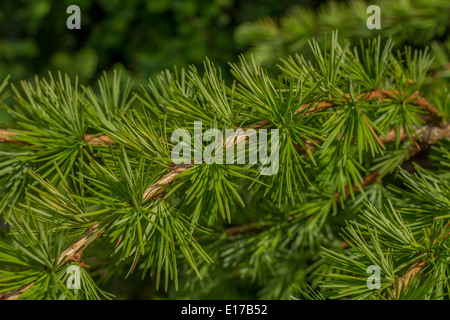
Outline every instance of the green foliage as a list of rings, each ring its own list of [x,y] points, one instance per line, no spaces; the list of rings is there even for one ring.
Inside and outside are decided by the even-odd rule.
[[[0,294],[28,284],[33,284],[20,298],[49,299],[76,298],[86,299],[111,298],[103,290],[112,279],[137,276],[165,290],[160,295],[172,298],[247,298],[286,299],[294,295],[309,298],[422,298],[448,298],[447,227],[450,207],[448,136],[441,133],[448,119],[448,83],[438,81],[428,72],[432,61],[428,51],[405,49],[395,53],[393,41],[379,38],[354,46],[348,41],[340,41],[334,32],[324,46],[311,38],[309,60],[302,54],[282,61],[277,75],[273,76],[253,60],[243,58],[230,66],[233,82],[224,80],[220,69],[207,59],[202,70],[195,67],[164,72],[135,91],[129,79],[116,72],[110,80],[105,73],[97,87],[79,86],[77,80],[60,74],[10,87],[16,102],[3,105],[14,121],[8,128],[15,141],[1,152],[2,183],[0,187],[1,211],[7,227],[0,241]],[[261,164],[216,164],[172,165],[171,151],[176,143],[170,139],[172,131],[183,128],[194,134],[196,120],[202,120],[202,131],[212,128],[276,128],[280,132],[279,171],[274,175],[260,175]],[[415,166],[415,175],[406,172],[399,166],[414,155],[417,147],[432,153],[433,171]],[[369,290],[366,285],[368,265],[379,265],[382,274],[381,289]],[[81,268],[81,290],[67,288],[67,268],[70,264]],[[420,261],[419,276],[406,283],[401,276]],[[442,128],[425,116],[430,113],[442,120]],[[431,126],[436,133],[433,142],[423,132]],[[89,257],[98,259],[92,268],[85,267]],[[433,150],[426,148],[442,139]],[[437,106],[434,111],[424,101]]]
[[[448,298],[449,273],[448,252],[448,198],[449,190],[448,179],[437,179],[436,175],[428,170],[417,167],[417,174],[411,175],[403,171],[399,171],[410,192],[396,188],[386,204],[381,210],[367,204],[363,210],[360,222],[354,221],[344,230],[343,237],[352,247],[344,253],[324,249],[324,254],[329,264],[333,266],[334,271],[326,275],[323,287],[331,289],[330,293],[333,298],[350,297],[354,299],[384,299],[388,298],[409,299],[439,299]],[[394,291],[395,285],[399,283],[395,275],[405,271],[417,261],[423,261],[428,262],[421,271],[420,279],[409,285],[407,291]],[[371,290],[366,286],[367,276],[366,268],[371,265],[376,265],[380,267],[382,275],[380,289]],[[402,194],[401,198],[395,196]]]
[[[291,5],[296,1],[267,1],[263,4],[251,1],[220,0],[210,1],[188,0],[164,0],[98,1],[80,0],[76,1],[44,0],[37,1],[27,0],[23,1],[1,2],[0,7],[0,74],[11,74],[13,81],[32,77],[36,74],[45,75],[48,70],[60,70],[72,76],[77,75],[82,83],[89,83],[96,79],[102,71],[114,68],[123,68],[129,70],[135,77],[144,78],[176,65],[185,66],[192,64],[200,64],[205,56],[215,57],[216,62],[224,65],[243,49],[232,39],[235,26],[249,19],[254,19],[267,14],[282,14],[285,5]],[[66,21],[69,16],[66,12],[69,5],[79,5],[81,12],[81,30],[67,30]]]
[[[290,9],[288,13],[278,19],[274,17],[266,17],[253,22],[246,22],[240,25],[236,32],[236,40],[250,47],[249,54],[253,55],[257,61],[269,67],[276,63],[280,57],[284,58],[295,53],[307,54],[308,48],[308,39],[328,33],[335,29],[340,29],[340,37],[350,39],[355,43],[363,39],[370,39],[377,35],[386,38],[391,37],[395,39],[395,43],[398,48],[408,45],[418,48],[422,48],[431,44],[431,48],[436,58],[433,69],[440,70],[446,68],[438,76],[448,77],[448,70],[450,42],[449,36],[449,12],[450,8],[448,2],[439,0],[417,0],[395,1],[384,0],[373,2],[358,0],[342,1],[328,1],[315,10],[305,6],[297,6]],[[371,14],[366,13],[369,5],[376,5],[380,7],[381,29],[370,29],[366,28],[366,22]],[[323,37],[317,39],[323,41]]]

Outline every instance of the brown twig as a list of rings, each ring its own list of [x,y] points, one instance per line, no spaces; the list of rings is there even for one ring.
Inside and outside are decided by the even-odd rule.
[[[419,260],[417,261],[412,265],[410,267],[402,277],[398,278],[398,282],[394,282],[392,293],[395,299],[397,292],[401,293],[402,290],[405,290],[408,285],[409,281],[419,273],[424,265],[426,264],[427,260],[427,259],[423,260]]]
[[[105,145],[114,144],[114,140],[110,137],[105,135],[85,134],[83,138],[84,141],[93,146]],[[23,135],[19,133],[6,130],[0,129],[0,143],[21,144],[30,144],[16,137],[23,136]]]
[[[81,237],[72,245],[61,253],[58,262],[58,266],[60,266],[71,260],[74,256],[81,252],[91,243],[103,233],[106,229],[102,230],[96,234],[96,229],[100,226],[99,222],[88,229],[90,230]]]
[[[428,261],[429,257],[425,258],[427,259],[422,259],[418,260],[411,265],[408,269],[403,276],[399,277],[395,283],[394,281],[392,292],[394,298],[396,299],[397,293],[401,293],[401,291],[406,289],[411,279],[413,279],[422,269]],[[443,231],[439,231],[433,242],[433,246],[435,244],[442,232]],[[447,232],[442,239],[446,239],[450,234],[450,232]],[[450,230],[450,223],[448,223],[444,230]]]
[[[107,145],[113,144],[116,142],[110,137],[105,135],[85,134],[83,140],[86,142],[90,145],[94,146]]]
[[[396,89],[395,91],[386,89],[375,89],[368,92],[364,92],[360,94],[356,97],[356,100],[361,100],[365,101],[372,100],[377,100],[386,101],[386,99],[399,100],[403,100],[417,106],[419,106],[425,111],[429,112],[430,116],[434,119],[437,125],[440,121],[439,112],[437,108],[431,103],[424,98],[420,96],[418,91],[414,92],[411,96],[405,99],[402,99],[402,95]],[[296,113],[306,110],[305,115],[309,115],[313,113],[319,112],[338,105],[337,101],[324,100],[320,100],[319,104],[309,109],[307,108],[312,104],[310,103],[306,104],[297,109]],[[350,99],[350,94],[345,94],[345,99]]]
[[[15,300],[21,296],[24,292],[34,285],[35,281],[34,281],[22,286],[11,291],[5,292],[0,294],[0,300]]]
[[[172,168],[170,172],[165,175],[146,189],[143,196],[143,200],[144,202],[158,195],[163,192],[165,187],[173,182],[173,180],[175,177],[189,168],[193,166],[193,164],[182,164]]]
[[[225,229],[227,237],[230,237],[241,234],[246,233],[250,231],[255,232],[259,231],[263,231],[265,228],[265,226],[261,226],[260,223],[262,222],[258,221],[254,221],[248,224],[232,227]]]
[[[351,192],[356,192],[358,189],[363,188],[374,183],[378,180],[380,176],[380,171],[376,170],[364,178],[362,182],[358,185],[354,184],[350,187],[347,185],[345,189],[345,196],[348,197],[353,193]],[[337,192],[336,191],[335,196],[336,201],[339,201],[341,197],[341,193]]]
[[[0,129],[0,143],[4,143],[23,144],[28,144],[25,142],[15,138],[17,136],[21,134],[14,132],[13,132],[6,130]]]
[[[80,260],[83,250],[104,232],[108,229],[111,224],[100,231],[96,234],[96,230],[101,225],[98,223],[91,226],[88,232],[81,237],[72,245],[63,251],[60,255],[58,262],[58,268],[70,261],[76,260]],[[11,291],[5,292],[0,294],[0,300],[15,300],[20,297],[23,293],[33,286],[36,281],[29,282],[30,283],[20,287]]]

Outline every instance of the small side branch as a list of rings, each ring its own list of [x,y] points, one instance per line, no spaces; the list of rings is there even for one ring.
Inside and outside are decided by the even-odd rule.
[[[11,291],[10,291],[3,293],[0,294],[0,300],[15,300],[18,298],[36,282],[34,281],[27,284],[25,285]]]
[[[58,266],[62,266],[81,252],[105,231],[108,227],[97,233],[95,231],[101,224],[95,224],[81,237],[72,245],[62,252],[58,260]],[[167,186],[173,182],[174,178],[194,165],[189,165],[179,165],[172,168],[169,172],[156,182],[147,188],[143,197],[143,201],[156,198],[162,193]],[[448,124],[446,127],[441,128],[434,126],[426,126],[416,131],[416,135],[425,143],[431,145],[442,139],[450,137],[450,128]],[[439,120],[438,112],[437,108],[420,96],[419,98],[418,93],[408,98],[412,104],[420,106],[425,110],[429,112],[431,117]],[[262,230],[267,227],[258,222],[253,222],[247,225],[234,227],[227,229],[227,235],[232,236],[257,230]],[[111,137],[103,135],[94,135],[86,134],[83,139],[87,144],[94,146],[115,144]],[[0,293],[0,300],[12,300],[16,299],[33,285],[35,281],[8,292]],[[364,96],[364,100],[377,99],[395,98],[395,93],[389,90],[380,89],[373,90]],[[28,144],[16,137],[21,134],[5,130],[0,130],[0,143]],[[406,286],[411,278],[419,272],[425,262],[412,266],[406,274],[401,279],[400,286]],[[336,105],[335,101],[320,101],[319,104],[310,109],[305,112],[307,115],[312,113],[319,112]],[[360,186],[364,187],[376,181],[380,174],[376,171],[364,179]],[[248,129],[258,129],[270,125],[270,122],[263,120],[247,128]],[[395,132],[391,130],[386,137],[382,138],[385,142],[395,140]],[[309,107],[310,103],[299,108],[296,112],[301,112]],[[351,190],[356,191],[359,187],[353,186],[347,189],[346,194]],[[403,132],[403,139],[401,135],[401,140],[406,139],[406,135]],[[338,195],[335,200],[340,200]]]
[[[107,227],[96,233],[96,229],[100,226],[99,222],[98,224],[92,225],[86,233],[81,237],[72,245],[63,251],[60,255],[58,262],[58,268],[65,264],[73,259],[103,233],[109,227]],[[11,291],[5,292],[0,294],[0,300],[15,300],[18,298],[26,291],[34,285],[36,281],[32,281],[32,282]]]
[[[397,292],[399,294],[404,290],[405,290],[409,283],[411,279],[413,279],[423,268],[426,264],[428,262],[429,258],[418,260],[410,266],[403,276],[397,279],[397,281],[393,284],[392,293],[394,298],[398,297],[397,296]],[[450,223],[448,223],[444,229],[444,233],[446,230],[447,232],[442,239],[446,239],[450,234],[448,231],[450,228]],[[433,242],[433,246],[443,232],[441,230],[437,235]]]
[[[0,129],[0,143],[20,144],[27,144],[26,142],[19,140],[21,139],[16,139],[17,136],[21,134],[14,132],[13,132],[6,130]]]
[[[409,283],[411,279],[415,277],[421,270],[426,263],[427,259],[423,260],[419,260],[417,261],[412,265],[410,267],[407,271],[402,277],[398,278],[398,281],[394,283],[392,291],[391,291],[394,297],[394,299],[397,295],[397,293],[401,293],[402,290],[405,290]]]
[[[108,145],[116,143],[111,137],[104,135],[89,134],[85,134],[83,138],[84,141],[93,146]],[[0,143],[19,144],[25,144],[29,145],[30,144],[17,138],[20,136],[23,136],[23,134],[2,129],[0,129]]]

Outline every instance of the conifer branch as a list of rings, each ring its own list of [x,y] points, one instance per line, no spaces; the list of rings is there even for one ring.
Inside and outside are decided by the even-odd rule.
[[[408,102],[414,105],[419,106],[430,114],[435,123],[440,123],[441,119],[437,108],[425,98],[419,96],[419,91],[417,91],[412,95],[403,101]],[[372,100],[379,100],[384,101],[387,99],[398,99],[400,96],[398,90],[379,89],[375,89],[370,91],[362,93],[357,96],[357,100],[361,99],[365,101]],[[316,105],[311,108],[312,103],[304,104],[297,109],[295,113],[299,113],[306,110],[305,115],[310,115],[314,113],[320,112],[332,107],[339,105],[338,100],[319,100]],[[110,137],[106,135],[96,134],[85,134],[83,138],[84,141],[93,146],[106,145],[115,144],[114,140]],[[21,134],[6,130],[0,129],[0,143],[6,143],[23,144],[27,142],[14,138]],[[256,130],[270,125],[270,122],[266,120],[262,120],[242,130],[252,129]],[[348,93],[344,95],[348,100],[350,96]]]
[[[396,298],[398,292],[399,294],[406,289],[409,283],[423,268],[430,258],[428,256],[427,258],[418,260],[411,265],[408,269],[403,276],[399,277],[396,282],[394,282],[392,290],[393,297]],[[432,245],[434,245],[441,233],[440,231],[434,240]],[[443,238],[444,239],[450,236],[450,232],[447,232]],[[445,230],[449,230],[450,224],[447,224]]]
[[[105,135],[85,134],[83,140],[89,144],[89,145],[96,146],[106,145],[114,144],[115,142],[112,138],[106,135]]]
[[[225,231],[227,237],[230,237],[243,234],[256,232],[257,233],[261,232],[269,228],[269,225],[265,224],[264,225],[264,221],[254,221],[247,224],[243,225],[226,228]],[[376,170],[364,178],[360,185],[353,184],[351,188],[347,185],[345,188],[345,193],[346,197],[351,195],[350,188],[354,192],[358,191],[360,187],[363,188],[372,184],[376,182],[379,178],[380,174],[378,170]],[[335,194],[335,200],[338,202],[340,199],[341,195],[338,191]],[[296,216],[298,214],[294,213],[287,216],[286,219],[290,219]]]
[[[442,128],[431,125],[425,125],[421,128],[417,129],[415,137],[422,141],[422,146],[427,146],[435,144],[439,141],[450,137],[450,124],[448,124]],[[242,234],[250,232],[259,232],[267,229],[268,225],[261,225],[263,221],[254,221],[248,224],[227,228],[225,231],[228,237]],[[362,182],[358,185],[354,183],[351,187],[347,185],[345,188],[345,196],[348,197],[351,195],[352,191],[355,192],[376,182],[380,176],[380,172],[376,170],[364,178]],[[395,142],[396,138],[396,130],[392,128],[385,137],[379,137],[384,142]],[[408,157],[403,158],[404,161],[413,156],[422,149],[418,144],[411,148]],[[400,140],[403,141],[409,139],[402,128],[400,131]],[[341,196],[340,192],[336,192],[335,195],[336,202],[340,200]],[[291,219],[293,215],[287,217]]]
[[[375,100],[385,101],[388,99],[401,99],[402,95],[396,90],[383,89],[379,88],[366,92],[360,93],[356,98],[356,100],[364,100],[362,101]],[[419,95],[419,91],[417,91],[409,97],[403,100],[420,107],[425,111],[429,112],[433,119],[440,119],[438,109],[434,105],[424,98]],[[313,113],[319,112],[338,105],[338,100],[320,100],[318,105],[308,109],[313,103],[304,104],[295,112],[297,113],[301,112],[306,109],[305,115],[309,115]],[[345,97],[350,100],[350,94],[346,93]]]
[[[58,265],[60,266],[71,260],[74,256],[81,252],[88,246],[106,230],[106,228],[102,230],[96,234],[96,229],[100,226],[100,222],[90,227],[88,232],[81,237],[72,245],[63,251],[60,256],[58,260]]]
[[[80,95],[66,78],[64,86],[62,79],[23,85],[24,97],[15,89],[18,104],[10,109],[16,124],[0,131],[0,143],[30,145],[13,152],[0,152],[0,209],[12,204],[11,217],[22,218],[28,209],[46,229],[40,233],[50,248],[56,219],[59,227],[83,234],[59,253],[34,247],[33,228],[39,228],[24,219],[24,225],[11,225],[17,232],[18,249],[0,241],[3,261],[29,266],[43,276],[38,278],[33,272],[24,280],[18,280],[14,272],[5,271],[4,286],[16,289],[0,294],[0,299],[17,299],[34,285],[38,290],[32,297],[51,294],[46,289],[42,278],[65,275],[63,266],[71,262],[87,267],[81,260],[84,250],[102,235],[117,243],[115,251],[125,263],[132,257],[131,273],[137,268],[156,276],[157,287],[165,268],[165,287],[172,278],[178,286],[178,270],[192,268],[199,277],[210,270],[197,269],[197,258],[212,262],[206,251],[215,249],[199,242],[194,230],[204,230],[199,221],[219,221],[231,248],[218,255],[216,267],[242,266],[238,271],[267,282],[266,269],[283,276],[278,270],[284,259],[274,250],[285,250],[289,255],[322,245],[331,210],[347,210],[350,199],[360,201],[354,194],[380,182],[365,200],[376,198],[372,210],[362,213],[380,237],[358,237],[358,232],[351,229],[345,243],[355,243],[356,258],[367,262],[367,254],[377,247],[376,258],[392,251],[385,244],[401,247],[404,251],[391,256],[408,270],[401,278],[396,277],[392,265],[383,265],[384,271],[397,281],[393,286],[401,292],[424,267],[429,258],[416,261],[418,248],[422,251],[420,232],[439,210],[441,217],[448,217],[447,186],[431,173],[424,178],[411,175],[401,177],[412,190],[427,190],[416,197],[410,195],[410,215],[384,215],[384,201],[393,202],[393,207],[403,203],[395,194],[395,185],[386,192],[381,178],[425,148],[450,137],[450,126],[445,118],[448,113],[447,88],[435,89],[436,106],[414,91],[425,83],[431,59],[426,53],[391,55],[391,41],[382,50],[377,40],[361,50],[339,45],[334,33],[330,52],[322,52],[317,41],[311,44],[316,66],[301,57],[284,62],[278,79],[273,79],[265,70],[242,60],[242,65],[232,65],[233,87],[228,87],[210,61],[205,62],[205,75],[200,75],[194,68],[182,75],[166,73],[160,77],[158,83],[150,81],[149,90],[142,87],[142,96],[120,88],[120,79],[115,77],[112,84],[105,78],[100,84],[99,97],[89,88]],[[261,198],[250,193],[244,200],[239,181],[246,178],[257,183],[261,176],[251,168],[174,164],[167,167],[170,149],[166,133],[199,120],[224,126],[239,123],[254,123],[234,127],[245,134],[227,138],[222,145],[225,151],[248,139],[249,130],[278,128],[281,133],[276,176],[261,181],[269,191],[271,208],[286,215],[262,216],[247,224],[226,228],[235,207],[259,202]],[[365,277],[354,256],[345,258],[349,251],[333,255],[340,241],[330,241],[329,257],[333,268],[345,262],[350,267],[344,271],[361,278]],[[330,282],[327,287],[336,290],[336,297],[350,295],[369,296],[374,293],[353,290],[352,283],[343,283],[348,290],[338,292],[339,285]],[[448,167],[447,150],[429,155],[443,168]],[[95,147],[108,146],[112,148],[96,148],[96,161],[86,161],[86,145]],[[178,248],[186,259],[180,269],[175,258]],[[294,205],[298,198],[314,193],[302,207]],[[30,264],[28,249],[36,253],[36,263]],[[108,225],[114,219],[114,229],[105,236]],[[222,243],[223,237],[213,238],[213,245]],[[133,102],[136,97],[143,103],[142,109]],[[317,258],[309,257],[302,264],[308,264]],[[35,153],[23,151],[28,148],[40,151]],[[110,210],[124,204],[124,210]],[[332,223],[342,223],[342,219],[332,219]],[[90,275],[82,268],[87,282]],[[331,231],[329,240],[338,235]],[[31,192],[25,187],[33,182]],[[442,224],[432,225],[442,231]],[[96,297],[81,292],[82,297]],[[425,231],[425,243],[430,242]],[[244,233],[250,237],[235,237]],[[99,134],[91,134],[93,127]],[[188,170],[194,167],[206,170]]]
[[[115,144],[114,140],[110,137],[105,135],[85,134],[83,140],[90,145],[95,146],[106,145]],[[2,129],[0,129],[0,143],[19,144],[30,144],[22,140],[15,138],[19,136],[23,136],[23,134]]]
[[[170,168],[168,173],[161,178],[146,189],[143,196],[144,202],[157,197],[163,193],[165,188],[172,183],[176,176],[193,166],[193,164],[181,164]],[[446,138],[450,138],[450,126],[449,124],[442,128],[432,125],[425,125],[421,128],[417,129],[415,136],[425,144],[430,145],[434,144],[438,141]],[[398,92],[382,89],[377,89],[361,94],[357,97],[364,100],[393,99]],[[265,227],[261,226],[261,222],[255,221],[245,225],[228,228],[226,230],[227,236],[232,236],[248,232],[262,231]],[[407,99],[407,100],[416,105],[421,106],[424,110],[428,111],[433,118],[438,117],[438,112],[436,107],[425,99],[419,96],[417,91],[416,93]],[[85,134],[84,140],[92,146],[107,145],[116,143],[111,137],[104,135]],[[326,109],[337,105],[336,101],[320,101],[319,104],[308,110],[305,114],[308,115],[314,113],[320,112]],[[79,251],[77,248],[79,243],[84,244],[91,235],[91,229],[73,245],[74,249],[68,248],[63,252],[69,258]],[[13,138],[19,134],[4,130],[0,130],[0,142],[13,143],[21,143],[22,141]],[[378,169],[363,179],[360,185],[363,188],[375,182],[379,177]],[[397,130],[391,129],[386,136],[379,137],[379,141],[383,143],[394,142],[396,139]],[[253,129],[256,130],[270,125],[270,121],[264,120],[254,124],[243,130]],[[354,183],[351,187],[347,186],[345,193],[347,197],[351,195],[350,189],[354,192],[360,188]],[[399,129],[400,141],[404,141],[408,139],[403,128]],[[317,146],[306,140],[306,147],[313,151]],[[301,112],[309,107],[310,103],[301,106],[295,113]],[[410,156],[419,151],[421,147],[417,146],[411,150]],[[340,200],[340,193],[335,194],[336,201]],[[225,149],[231,146],[229,143],[225,142]],[[234,144],[239,143],[238,139],[235,139]]]
[[[412,265],[410,267],[403,276],[397,279],[397,282],[394,283],[392,291],[394,298],[397,296],[397,293],[401,293],[401,291],[405,290],[409,283],[421,270],[426,263],[427,259],[423,260],[419,260],[417,261]]]
[[[19,298],[23,293],[33,286],[36,281],[33,281],[29,283],[13,290],[8,292],[0,293],[0,300],[15,300]]]
[[[144,202],[157,196],[163,192],[165,187],[172,183],[175,177],[183,172],[189,168],[193,166],[193,164],[181,164],[169,169],[170,172],[166,174],[160,179],[147,188],[144,193],[143,198]]]
[[[425,139],[428,144],[433,144],[445,138],[450,137],[450,126],[448,125],[443,128],[427,125],[416,130],[416,135],[421,139]],[[176,176],[192,166],[179,165],[146,190],[144,198],[146,200],[150,198],[157,193],[162,192],[163,188],[172,182]],[[424,98],[418,96],[418,91],[406,100],[421,107],[430,113],[430,115],[440,123],[441,121],[438,115],[438,109]],[[363,100],[393,99],[398,92],[396,91],[381,89],[377,89],[369,92],[360,94],[358,98],[363,97]],[[336,101],[320,101],[318,105],[310,109],[305,113],[306,115],[319,112],[336,105]],[[270,125],[270,121],[264,120],[247,127],[247,129],[241,128],[244,132],[249,129],[259,129]],[[380,137],[379,142],[394,142],[396,133],[395,129],[391,129],[386,137]],[[306,147],[312,151],[317,147],[309,141],[306,141]],[[297,113],[301,112],[309,107],[312,104],[305,104],[295,111]],[[407,140],[407,136],[402,128],[400,131],[401,141]],[[232,145],[225,143],[225,149]],[[234,144],[239,143],[236,138]]]
[[[79,261],[82,253],[92,242],[103,234],[111,225],[111,223],[100,231],[97,230],[101,223],[97,223],[91,226],[90,226],[88,231],[69,247],[64,250],[60,255],[58,259],[58,263],[57,268],[59,268],[65,264],[70,261]],[[36,280],[25,285],[11,291],[5,292],[0,294],[0,300],[15,300],[19,298],[22,294],[33,286],[36,282]]]

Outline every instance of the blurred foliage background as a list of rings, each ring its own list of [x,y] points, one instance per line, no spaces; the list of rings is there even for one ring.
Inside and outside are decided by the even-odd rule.
[[[300,52],[304,54],[309,51],[308,41],[313,37],[322,42],[325,34],[337,29],[341,39],[348,39],[355,44],[379,36],[385,39],[392,36],[396,48],[401,49],[406,45],[419,49],[429,46],[435,57],[435,70],[443,67],[442,62],[446,59],[445,55],[450,49],[449,31],[450,27],[450,2],[443,0],[384,0],[372,1],[350,0],[348,1],[330,1],[314,9],[304,5],[297,5],[287,10],[286,14],[281,17],[267,17],[244,23],[237,27],[235,37],[238,42],[246,45],[246,51],[267,67],[277,63],[280,59]],[[380,8],[381,29],[368,29],[366,23],[368,18],[371,14],[367,12],[368,7],[374,4]]]
[[[123,69],[138,82],[167,68],[200,65],[205,57],[212,59],[216,65],[224,68],[226,77],[227,62],[236,61],[238,54],[245,52],[253,55],[266,67],[274,66],[281,58],[308,49],[308,40],[314,37],[319,38],[335,29],[339,30],[340,37],[349,38],[354,42],[380,35],[384,37],[393,36],[397,46],[412,45],[417,47],[430,46],[437,57],[435,61],[436,69],[441,69],[447,63],[450,44],[448,37],[449,21],[449,6],[445,0],[406,0],[398,1],[382,0],[373,2],[382,7],[382,30],[369,30],[366,26],[367,15],[366,8],[370,3],[358,0],[345,1],[301,0],[126,0],[19,0],[0,2],[0,73],[3,77],[10,74],[13,83],[52,71],[59,70],[72,76],[77,75],[82,84],[91,84],[103,72],[114,68]],[[67,7],[74,4],[81,8],[81,30],[70,30],[66,28]]]
[[[78,75],[80,82],[87,83],[91,82],[104,70],[115,68],[125,68],[136,78],[145,78],[166,68],[171,68],[175,65],[180,67],[201,63],[206,56],[214,60],[217,65],[224,65],[245,49],[244,44],[234,40],[234,31],[237,26],[247,21],[255,20],[267,15],[278,17],[285,13],[286,9],[295,4],[312,5],[318,1],[272,0],[214,0],[208,1],[190,0],[18,0],[16,1],[0,1],[0,74],[5,75],[10,74],[13,81],[56,70]],[[67,6],[76,4],[81,8],[81,30],[70,30],[66,28],[66,20],[71,15],[66,13]]]

